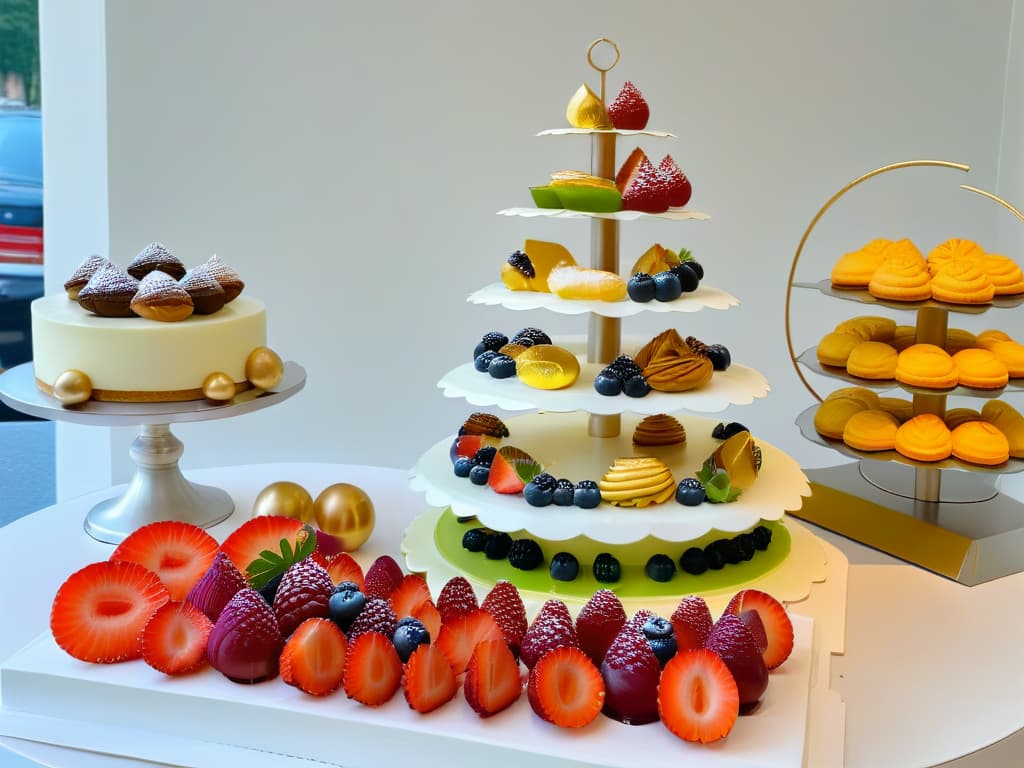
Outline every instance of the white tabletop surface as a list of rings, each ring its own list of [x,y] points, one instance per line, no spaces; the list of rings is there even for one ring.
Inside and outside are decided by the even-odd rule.
[[[819,530],[819,534],[849,557],[846,654],[831,661],[831,685],[846,705],[845,766],[855,768],[942,766],[953,768],[1003,768],[1024,763],[1024,695],[1020,690],[1024,669],[1024,613],[1015,607],[1024,591],[1024,573],[969,588],[906,565],[852,542]],[[46,508],[0,529],[0,557],[6,576],[0,583],[5,620],[0,639],[0,659],[6,658],[46,629],[51,598],[67,574],[88,563],[108,557],[112,547],[86,537],[81,523],[90,506],[113,494],[108,490]],[[267,483],[284,478],[304,484],[314,495],[331,482],[354,482],[369,492],[378,510],[385,510],[366,554],[397,553],[399,536],[406,523],[423,508],[423,499],[409,490],[406,470],[319,464],[276,464],[203,470],[187,473],[190,479],[225,487],[236,501],[236,515],[210,531],[219,541],[247,515],[257,492]],[[95,766],[151,766],[155,763],[114,758],[4,736],[0,743],[46,765],[88,768]]]

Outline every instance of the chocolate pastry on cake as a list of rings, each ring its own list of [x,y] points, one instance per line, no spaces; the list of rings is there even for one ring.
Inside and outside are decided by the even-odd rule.
[[[182,262],[176,257],[162,244],[158,242],[152,242],[143,249],[128,265],[127,272],[137,279],[141,280],[152,271],[159,270],[169,275],[175,280],[179,280],[185,275],[186,269]]]
[[[77,300],[80,291],[100,268],[110,263],[109,260],[98,255],[91,255],[84,260],[76,269],[72,275],[64,284],[65,291],[71,300]]]
[[[227,296],[225,303],[229,303],[239,296],[244,288],[244,283],[236,271],[220,260],[215,253],[205,264],[209,271],[222,287]]]
[[[227,294],[224,289],[213,275],[206,264],[201,264],[187,272],[180,281],[180,285],[191,298],[194,308],[194,313],[198,315],[205,315],[212,314],[220,310],[227,301]]]
[[[141,281],[137,292],[131,302],[131,310],[143,318],[163,322],[176,322],[185,319],[193,313],[193,302],[190,296],[173,277],[159,270],[155,270],[146,274]]]
[[[109,317],[132,317],[131,302],[139,288],[139,281],[112,262],[100,267],[78,294],[78,303],[86,310],[100,316]]]
[[[634,359],[652,389],[665,392],[679,392],[688,391],[700,387],[710,380],[714,371],[713,365],[709,359],[694,352],[674,329],[668,329],[655,337],[637,353]]]

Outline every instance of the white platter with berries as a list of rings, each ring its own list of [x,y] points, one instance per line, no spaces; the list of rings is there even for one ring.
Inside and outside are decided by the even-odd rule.
[[[608,301],[577,299],[564,299],[555,294],[538,291],[512,291],[499,281],[476,291],[466,299],[471,303],[489,306],[501,306],[507,309],[518,310],[544,309],[561,314],[572,315],[593,313],[606,317],[618,318],[635,316],[644,312],[670,312],[691,313],[706,309],[725,310],[739,305],[739,300],[723,290],[702,284],[697,290],[686,294],[675,300],[663,302],[653,301],[642,303],[627,299],[620,301]]]
[[[661,219],[674,221],[693,220],[705,221],[711,219],[710,214],[684,208],[671,208],[659,213],[650,213],[632,210],[624,210],[612,212],[596,212],[554,208],[516,207],[499,210],[497,215],[531,218],[535,217],[569,219],[594,218],[621,221],[633,221],[645,219]]]

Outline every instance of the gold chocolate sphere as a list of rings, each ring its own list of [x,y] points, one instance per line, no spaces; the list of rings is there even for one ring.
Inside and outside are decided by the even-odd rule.
[[[267,347],[256,347],[249,355],[246,361],[245,368],[246,377],[252,385],[260,389],[272,389],[280,383],[284,373],[284,366],[282,360],[274,351]]]
[[[374,528],[375,514],[373,503],[367,494],[356,486],[346,483],[339,483],[330,486],[320,493],[313,504],[315,522],[320,529],[338,539],[344,551],[353,551],[359,548],[370,536]]]
[[[92,382],[88,375],[78,369],[70,369],[61,373],[57,378],[53,386],[53,396],[64,406],[74,405],[88,401],[92,394]]]
[[[203,382],[202,389],[204,396],[209,399],[215,401],[228,401],[235,397],[236,391],[236,386],[232,378],[225,373],[221,372],[215,372],[208,375]]]
[[[288,481],[278,481],[267,486],[258,494],[253,504],[251,517],[266,516],[283,516],[299,520],[304,523],[313,522],[314,512],[313,500],[309,492],[299,484]]]

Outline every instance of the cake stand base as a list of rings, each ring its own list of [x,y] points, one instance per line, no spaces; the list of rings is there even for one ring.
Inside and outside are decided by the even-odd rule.
[[[1024,571],[1024,504],[998,491],[983,500],[928,502],[885,491],[866,478],[857,462],[834,467],[806,470],[813,493],[792,515],[968,586]],[[943,473],[951,479],[960,473]]]

